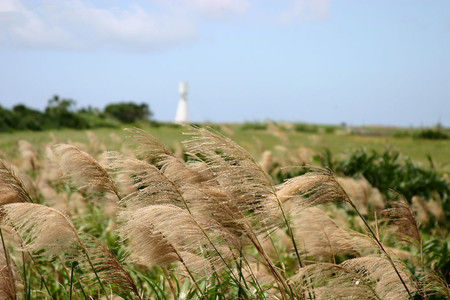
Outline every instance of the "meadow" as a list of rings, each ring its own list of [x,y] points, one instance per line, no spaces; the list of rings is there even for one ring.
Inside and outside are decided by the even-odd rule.
[[[450,211],[450,139],[428,140],[385,132],[381,135],[365,130],[363,134],[336,128],[321,127],[310,131],[309,127],[270,123],[263,127],[229,124],[194,127],[136,124],[143,129],[101,128],[86,131],[69,129],[33,132],[21,131],[0,134],[0,237],[0,299],[348,299],[446,299],[450,297],[450,244],[448,215]]]

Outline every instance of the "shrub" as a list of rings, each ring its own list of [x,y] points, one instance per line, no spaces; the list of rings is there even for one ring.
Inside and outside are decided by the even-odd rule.
[[[267,129],[267,125],[266,123],[254,122],[246,122],[242,124],[241,129],[244,130],[265,130]]]
[[[71,99],[67,99],[61,98],[57,95],[49,100],[45,112],[49,119],[51,128],[67,128],[84,129],[89,128],[89,124],[77,114],[73,112],[73,108],[75,105],[75,101]]]
[[[449,182],[432,167],[426,168],[419,166],[412,162],[410,158],[401,157],[398,152],[387,150],[381,153],[374,150],[370,152],[360,149],[351,153],[346,159],[338,160],[333,159],[330,150],[316,157],[323,166],[332,169],[336,172],[344,175],[354,177],[363,176],[374,186],[387,196],[390,188],[402,194],[409,200],[416,195],[426,197],[432,197],[433,193],[437,192],[442,200],[444,209],[448,215],[450,212],[450,203],[449,199],[450,191],[450,187]]]
[[[108,105],[105,109],[105,113],[110,115],[122,122],[126,123],[130,123],[134,122],[138,120],[147,120],[152,117],[152,113],[149,108],[147,104],[144,103],[140,104],[136,104],[132,102],[125,103],[117,103]]]
[[[415,136],[416,138],[429,139],[433,139],[437,140],[438,139],[447,139],[450,137],[445,133],[443,132],[438,128],[434,129],[427,129],[419,131]]]
[[[295,124],[294,125],[294,129],[299,132],[316,133],[318,132],[318,128],[317,126],[303,123],[297,123]]]

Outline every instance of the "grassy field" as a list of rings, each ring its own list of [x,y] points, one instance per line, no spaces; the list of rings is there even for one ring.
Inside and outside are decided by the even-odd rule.
[[[240,125],[211,125],[230,139],[204,128],[193,129],[170,125],[151,126],[147,124],[142,131],[105,128],[88,131],[64,130],[0,134],[0,299],[234,299],[448,299],[450,292],[449,182],[445,174],[449,172],[449,140],[421,140],[391,135],[351,134],[340,129],[332,132],[324,127],[312,133],[268,123],[264,129],[244,128]],[[333,154],[315,160],[313,155],[323,153],[328,148]],[[412,162],[399,158],[387,148],[412,158]],[[436,169],[429,168],[429,154]]]
[[[266,130],[242,130],[239,125],[227,125],[224,133],[258,157],[262,150],[274,150],[277,146],[282,145],[290,149],[305,147],[312,149],[316,154],[328,149],[335,155],[341,156],[360,148],[382,151],[388,149],[395,150],[406,156],[410,157],[413,161],[424,166],[429,166],[428,156],[432,157],[435,168],[444,173],[450,174],[450,140],[432,140],[416,139],[409,137],[379,136],[329,133],[309,133],[290,131],[284,133],[289,141],[285,140]],[[85,131],[65,129],[39,132],[28,132],[0,133],[0,151],[10,158],[15,158],[17,154],[17,142],[23,139],[28,141],[38,148],[50,142],[55,138],[60,142],[75,142],[88,143],[88,137]],[[183,133],[187,129],[163,126],[158,127],[141,126],[146,130],[166,144],[173,147],[183,139]],[[112,133],[126,140],[126,132],[122,129],[108,128],[92,129],[100,142],[105,144],[108,150],[117,150],[118,146],[111,137]]]

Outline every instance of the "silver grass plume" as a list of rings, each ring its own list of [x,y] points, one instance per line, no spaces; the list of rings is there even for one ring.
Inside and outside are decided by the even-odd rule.
[[[69,177],[80,189],[90,189],[94,191],[105,192],[109,192],[118,195],[118,190],[113,180],[106,170],[90,155],[74,146],[66,144],[59,144],[52,147],[58,159],[58,163],[65,177]]]
[[[214,181],[218,183],[220,190],[227,195],[225,204],[243,216],[237,220],[240,224],[245,234],[264,258],[283,292],[289,291],[289,287],[285,279],[279,272],[263,248],[257,237],[260,233],[268,232],[277,226],[284,220],[293,239],[293,237],[289,222],[284,212],[282,204],[277,197],[270,177],[261,168],[251,155],[240,146],[224,136],[202,128],[194,128],[191,134],[191,139],[185,142],[188,152],[206,163],[214,175]],[[299,263],[301,263],[297,247],[293,241]],[[217,210],[213,209],[210,213],[214,215]]]
[[[121,201],[127,209],[132,210],[156,204],[173,204],[181,207],[185,207],[180,193],[177,189],[175,185],[164,176],[160,170],[153,165],[141,160],[124,156],[118,153],[112,152],[108,152],[108,167],[113,170],[114,173],[124,175],[123,179],[125,180],[131,179],[135,191],[123,197]]]
[[[3,244],[0,240],[0,299],[17,299],[17,283],[20,282],[19,273],[16,266],[13,261],[9,259],[8,255],[4,251],[5,247],[3,247]]]
[[[113,291],[121,295],[132,292],[139,297],[139,294],[136,286],[132,278],[109,248],[94,237],[83,233],[82,237],[82,241],[88,252],[92,264],[99,276],[107,285],[111,287]],[[86,270],[90,268],[89,263],[84,259],[82,267]],[[96,278],[91,278],[92,282]]]
[[[11,225],[23,240],[22,250],[32,252],[43,250],[42,255],[51,256],[56,256],[60,254],[67,253],[73,254],[72,249],[76,247],[79,237],[73,225],[66,215],[55,209],[38,204],[26,203],[15,203],[2,206],[0,210],[3,224]]]
[[[293,228],[296,240],[302,247],[308,256],[324,259],[335,263],[335,257],[339,255],[360,255],[358,247],[354,242],[352,236],[347,232],[341,228],[329,217],[321,210],[315,207],[311,207],[294,214]]]
[[[395,225],[396,229],[396,234],[400,240],[413,245],[419,249],[421,248],[422,240],[418,224],[413,211],[409,205],[404,197],[397,195],[398,199],[390,202],[391,208],[384,210],[384,215],[388,217],[390,222]]]
[[[422,289],[426,292],[427,295],[441,295],[447,298],[448,299],[450,299],[450,287],[445,278],[441,274],[431,271],[423,274],[422,281],[421,280],[422,285]]]
[[[294,286],[296,291],[307,299],[305,292],[305,288],[314,288],[315,299],[375,299],[380,300],[382,299],[375,290],[370,280],[358,272],[341,264],[323,263],[314,263],[306,266],[300,269],[290,280],[296,284]]]
[[[261,168],[254,159],[248,152],[228,138],[201,128],[193,130],[191,139],[185,142],[186,147],[191,154],[200,158],[207,164],[214,175],[214,179],[218,184],[221,191],[227,195],[227,198],[221,200],[224,205],[229,205],[230,208],[241,214],[245,218],[240,218],[243,223],[244,228],[250,226],[258,234],[269,230],[280,224],[281,214],[275,191],[270,178]]]
[[[137,142],[138,146],[136,150],[140,157],[149,161],[152,162],[158,161],[168,156],[172,156],[173,154],[171,150],[157,139],[145,131],[141,129],[136,128],[130,129],[125,129],[130,132],[132,136]]]
[[[359,274],[368,280],[374,282],[374,289],[381,299],[393,300],[400,299],[409,299],[410,295],[400,280],[394,269],[393,269],[389,260],[378,256],[365,256],[362,257],[346,260],[341,265]],[[400,261],[395,261],[396,268],[401,275],[405,284],[408,286],[408,290],[414,292],[413,280],[411,279],[411,275],[405,266]]]
[[[125,290],[131,287],[132,292],[136,292],[131,283],[131,278],[116,259],[113,258],[111,252],[106,252],[106,247],[102,246],[92,238],[88,238],[86,244],[68,217],[58,210],[43,205],[30,203],[13,203],[4,205],[0,209],[1,223],[12,226],[23,241],[22,246],[22,250],[43,256],[55,257],[60,256],[66,261],[71,262],[78,261],[80,265],[91,269],[94,273],[102,289],[106,292],[100,278],[108,282],[117,289],[120,287]],[[87,274],[89,274],[91,270],[85,270]]]
[[[211,245],[226,245],[225,243],[233,243],[234,238],[212,220],[199,216],[194,216],[179,207],[171,205],[152,205],[132,211],[122,211],[121,218],[124,222],[119,229],[119,234],[128,241],[131,257],[134,262],[151,267],[157,265],[166,266],[174,262],[181,262],[190,271],[197,274],[204,274],[205,268],[210,271],[213,267],[217,271],[224,267]],[[225,259],[231,258],[232,253],[223,246],[220,252]]]
[[[23,181],[17,174],[10,165],[7,164],[4,160],[0,159],[0,204],[3,204],[17,202],[33,202],[31,197]]]
[[[18,143],[18,149],[20,153],[22,160],[22,168],[25,170],[37,170],[39,166],[38,165],[38,156],[37,152],[32,145],[32,144],[25,140],[19,140]]]
[[[318,170],[313,172],[309,172],[299,176],[292,178],[277,186],[277,194],[282,202],[290,201],[295,203],[296,206],[303,207],[308,207],[331,202],[348,202],[350,201],[347,195],[336,180],[333,174],[327,170]]]

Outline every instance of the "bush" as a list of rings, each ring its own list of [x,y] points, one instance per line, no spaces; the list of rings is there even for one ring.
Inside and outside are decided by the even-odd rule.
[[[152,117],[152,113],[149,108],[147,104],[143,103],[141,104],[137,104],[130,102],[126,103],[119,103],[107,105],[105,109],[105,113],[108,114],[122,122],[127,123],[132,123],[138,120],[147,120]]]
[[[450,203],[449,199],[450,191],[450,187],[449,182],[432,167],[428,168],[421,167],[415,164],[408,158],[401,157],[398,152],[386,150],[380,153],[374,150],[370,152],[360,149],[350,154],[346,159],[338,160],[333,159],[329,150],[322,155],[316,157],[322,165],[346,176],[357,177],[361,175],[365,177],[372,185],[377,188],[383,193],[388,196],[390,188],[405,196],[409,201],[415,195],[426,197],[432,197],[433,193],[437,192],[442,200],[446,214],[450,214]]]
[[[13,112],[15,116],[16,122],[14,128],[18,129],[22,129],[35,130],[35,131],[44,129],[46,121],[45,115],[41,112],[27,107],[24,105],[20,104],[13,107]]]
[[[299,132],[316,133],[318,132],[318,128],[317,126],[303,123],[297,123],[295,124],[294,125],[294,129]]]
[[[0,107],[0,131],[11,131],[13,127],[14,129],[15,120],[14,113],[9,110],[6,109],[1,106]]]
[[[267,129],[267,125],[266,123],[254,122],[246,122],[242,124],[241,127],[242,130],[265,130]]]
[[[422,130],[417,133],[415,137],[417,138],[428,139],[447,139],[450,137],[445,133],[441,131],[441,130],[437,128],[438,129],[428,129]]]
[[[71,99],[67,99],[61,98],[57,95],[49,100],[45,112],[47,114],[50,124],[48,125],[52,128],[65,128],[86,129],[90,127],[89,124],[76,113],[73,110],[75,105],[75,101]]]

